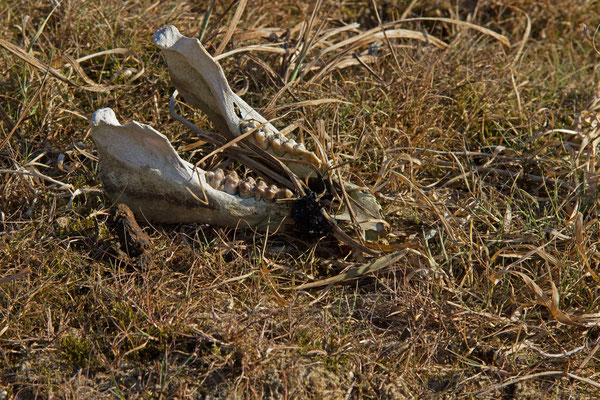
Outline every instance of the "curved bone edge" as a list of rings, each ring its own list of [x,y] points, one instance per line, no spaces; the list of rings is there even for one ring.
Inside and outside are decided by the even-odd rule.
[[[263,123],[267,122],[264,118],[231,90],[221,67],[204,48],[198,39],[183,36],[176,27],[171,25],[157,31],[153,37],[154,44],[160,48],[168,66],[171,79],[177,89],[189,103],[205,112],[211,120],[223,134],[227,134],[232,138],[239,136],[238,126],[243,119],[253,119]],[[241,117],[237,115],[234,104],[238,106]],[[275,130],[271,124],[266,125]]]
[[[263,117],[232,91],[221,67],[206,50],[198,39],[187,37],[181,34],[176,27],[171,25],[157,31],[153,37],[154,44],[161,49],[163,56],[166,60],[172,82],[187,102],[203,111],[215,125],[220,132],[232,138],[240,136],[240,125],[243,121],[254,120],[265,125],[265,130],[279,136],[279,131]],[[287,165],[294,173],[303,178],[314,174],[313,166],[292,162]],[[294,159],[303,159],[300,157],[287,157]],[[270,147],[267,151],[274,154]]]
[[[107,108],[95,111],[91,120],[91,133],[98,150],[100,162],[100,176],[104,187],[111,199],[128,205],[137,216],[158,223],[204,223],[230,227],[245,226],[264,228],[268,223],[281,221],[290,214],[287,204],[267,203],[250,198],[245,199],[214,189],[206,183],[204,171],[181,159],[166,137],[148,125],[134,122],[122,126],[111,109]]]

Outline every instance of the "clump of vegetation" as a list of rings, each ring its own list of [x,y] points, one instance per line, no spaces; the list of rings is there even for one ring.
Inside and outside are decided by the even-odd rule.
[[[0,387],[11,399],[55,396],[79,398],[327,398],[385,399],[408,398],[595,398],[600,386],[597,370],[600,300],[597,139],[600,131],[599,40],[594,34],[600,10],[580,2],[561,0],[549,4],[522,0],[441,3],[428,1],[240,2],[147,1],[102,3],[29,1],[6,2],[0,10],[0,183],[0,366]],[[144,263],[119,249],[119,240],[109,226],[110,207],[97,175],[98,162],[88,129],[91,111],[109,106],[119,115],[154,125],[194,161],[196,136],[168,117],[171,88],[166,67],[149,39],[156,30],[171,23],[188,36],[200,37],[211,54],[224,54],[220,62],[230,83],[247,101],[283,127],[296,122],[297,137],[316,138],[343,177],[370,188],[382,204],[391,229],[388,239],[373,246],[380,256],[361,255],[327,238],[312,244],[287,235],[189,225],[155,226],[139,221],[149,238],[144,245]],[[203,129],[213,130],[202,113],[187,109],[188,117]]]

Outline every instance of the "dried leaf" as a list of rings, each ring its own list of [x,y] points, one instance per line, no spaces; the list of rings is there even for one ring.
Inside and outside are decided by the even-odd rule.
[[[339,283],[358,278],[367,274],[372,273],[392,265],[394,263],[404,256],[409,251],[405,250],[387,255],[360,267],[352,268],[341,274],[322,280],[301,285],[295,288],[298,290],[303,290]]]

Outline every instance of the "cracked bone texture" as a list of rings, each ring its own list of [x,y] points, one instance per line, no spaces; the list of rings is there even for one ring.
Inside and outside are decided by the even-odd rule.
[[[134,122],[122,126],[110,108],[95,111],[91,120],[91,134],[97,148],[100,161],[100,177],[107,193],[113,201],[126,204],[140,218],[159,223],[204,223],[230,227],[247,226],[265,228],[268,222],[291,222],[289,207],[283,203],[261,201],[255,197],[243,198],[218,189],[236,186],[236,190],[240,182],[236,175],[224,176],[223,171],[208,173],[181,159],[166,137],[148,125]]]
[[[172,82],[188,103],[201,109],[215,125],[220,132],[232,139],[240,135],[240,131],[246,132],[259,124],[264,124],[265,137],[269,137],[272,133],[277,139],[280,135],[278,130],[243,100],[232,91],[221,67],[205,49],[199,40],[181,35],[176,26],[168,26],[156,32],[153,38],[155,45],[160,48],[167,64]],[[287,158],[303,161],[308,164],[293,162],[287,163],[289,168],[300,177],[315,176],[314,168],[322,166],[320,160],[314,153],[305,151],[296,153],[292,152],[288,153]],[[273,149],[275,154],[282,156],[281,144],[288,139],[276,141],[270,141],[267,151]],[[265,143],[255,139],[257,144],[262,147]],[[245,123],[252,120],[256,125]]]

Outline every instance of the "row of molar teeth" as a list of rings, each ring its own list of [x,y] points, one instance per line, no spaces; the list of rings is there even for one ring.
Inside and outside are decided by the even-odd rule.
[[[219,168],[214,171],[208,171],[205,177],[208,184],[215,189],[220,190],[232,195],[238,194],[241,198],[249,198],[253,197],[257,201],[262,199],[268,202],[271,202],[277,199],[286,199],[294,197],[290,189],[281,189],[274,185],[269,185],[260,179],[257,183],[253,178],[249,177],[241,180],[236,172],[233,171],[225,175],[223,170]]]
[[[276,155],[281,156],[288,154],[296,158],[300,158],[314,166],[319,166],[321,162],[314,152],[308,151],[302,143],[298,143],[293,139],[288,139],[280,134],[267,133],[260,125],[258,121],[252,120],[242,121],[240,125],[241,134],[245,134],[255,129],[254,135],[254,139],[258,146],[265,150],[270,147]]]

